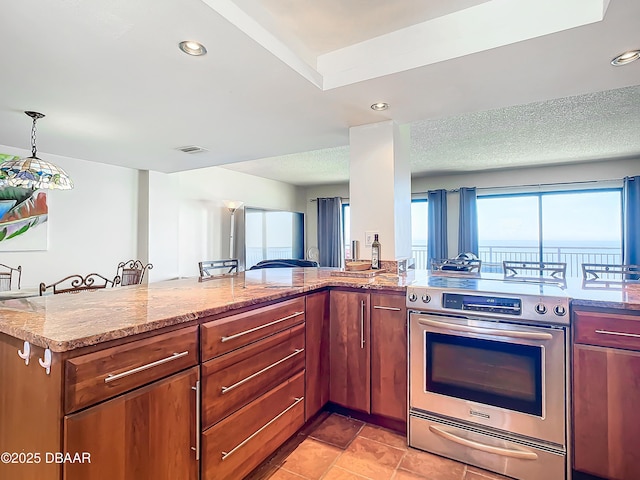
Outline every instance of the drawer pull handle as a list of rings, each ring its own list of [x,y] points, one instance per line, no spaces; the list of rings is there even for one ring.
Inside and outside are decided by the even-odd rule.
[[[230,336],[225,336],[221,337],[221,342],[224,343],[242,336],[279,323],[295,317],[304,314],[304,312],[295,312],[295,313],[263,325],[244,331],[238,333]]]
[[[201,442],[200,438],[201,432],[201,400],[200,383],[199,379],[196,383],[195,387],[190,387],[195,391],[196,399],[195,404],[196,408],[195,415],[195,436],[196,434],[195,443],[195,447],[190,448],[195,451],[195,459],[200,461],[201,447]]]
[[[435,426],[429,424],[429,430],[438,436],[459,444],[488,453],[519,459],[528,460],[535,460],[539,457],[535,452],[531,451],[517,450],[489,445],[488,445],[472,440],[460,437],[451,432],[446,431]]]
[[[365,323],[364,325],[365,319],[364,321],[365,313],[365,302],[361,300],[360,321],[360,331],[361,349],[364,349],[365,342],[364,333]]]
[[[221,452],[223,461],[239,449],[245,445],[265,429],[267,428],[299,403],[304,400],[304,397],[296,397],[294,403],[292,404],[279,414],[264,425],[259,429],[252,434],[231,450],[227,452]]]
[[[122,378],[160,365],[177,359],[185,356],[189,354],[189,351],[185,351],[180,353],[174,353],[170,356],[142,366],[116,374],[109,374],[104,380],[105,383],[109,383]]]
[[[392,307],[375,305],[372,307],[375,309],[385,310],[396,311],[401,311],[401,308],[396,307]]]
[[[611,331],[603,330],[595,330],[595,333],[607,335],[621,336],[626,337],[640,338],[640,334],[627,333]]]
[[[227,387],[225,386],[221,387],[222,395],[234,389],[264,373],[282,363],[304,351],[304,349],[296,349],[294,352],[281,359],[266,367],[239,381],[232,385]]]

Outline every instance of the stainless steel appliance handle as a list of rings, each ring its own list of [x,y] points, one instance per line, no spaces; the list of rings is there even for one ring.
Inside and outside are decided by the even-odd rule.
[[[364,349],[365,340],[364,337],[364,325],[365,307],[365,303],[362,299],[361,303],[360,320],[360,327],[361,345],[361,349]]]
[[[513,458],[527,460],[537,460],[538,456],[535,452],[510,449],[488,445],[471,440],[459,437],[450,432],[443,430],[432,425],[429,425],[429,430],[433,433],[452,442],[478,450],[485,452]]]
[[[374,305],[373,308],[376,309],[386,310],[395,311],[401,311],[401,308],[384,306]]]
[[[259,326],[251,329],[246,330],[230,336],[225,336],[221,337],[221,342],[223,343],[245,335],[276,324],[282,322],[300,315],[304,314],[304,312],[300,311],[274,321]]]
[[[595,330],[595,333],[607,335],[620,336],[627,337],[640,338],[640,334],[625,333],[621,332],[602,330]]]
[[[276,421],[299,403],[304,400],[304,397],[296,397],[294,403],[293,403],[279,414],[261,427],[248,437],[232,449],[227,452],[221,452],[223,462],[231,455],[246,444],[251,440],[257,435]]]
[[[119,379],[154,367],[177,359],[185,356],[189,354],[189,351],[185,351],[180,353],[174,353],[170,356],[141,366],[118,374],[110,374],[103,380],[106,384]]]
[[[201,447],[201,431],[200,433],[201,425],[201,420],[200,422],[201,414],[201,409],[200,386],[200,380],[198,380],[195,387],[190,387],[195,390],[196,398],[196,410],[195,414],[196,434],[196,443],[195,447],[190,448],[195,451],[195,459],[198,460],[200,459]]]
[[[304,351],[304,349],[295,349],[294,352],[262,369],[243,379],[230,386],[221,386],[221,393],[224,394],[251,380],[273,368],[291,358]]]
[[[538,340],[550,340],[554,337],[550,333],[517,331],[496,329],[455,324],[440,321],[423,319],[418,319],[418,323],[425,326],[429,326],[443,328],[450,330],[469,333],[475,333],[488,335],[508,337],[512,338]]]

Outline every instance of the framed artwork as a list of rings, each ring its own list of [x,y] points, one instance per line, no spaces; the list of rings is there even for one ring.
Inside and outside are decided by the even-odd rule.
[[[43,190],[36,190],[7,186],[0,178],[0,251],[23,251],[46,250],[48,246],[48,216],[47,193]],[[0,164],[5,161],[16,158],[10,155],[0,154]]]

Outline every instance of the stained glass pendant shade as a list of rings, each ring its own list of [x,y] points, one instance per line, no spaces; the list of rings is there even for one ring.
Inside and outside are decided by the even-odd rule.
[[[15,160],[9,160],[0,164],[0,180],[7,185],[17,187],[37,189],[61,189],[65,190],[73,188],[73,182],[63,169],[49,162],[43,160],[37,157],[36,140],[36,120],[42,118],[46,115],[36,112],[26,111],[25,113],[33,119],[33,123],[31,136],[32,156],[26,158]]]

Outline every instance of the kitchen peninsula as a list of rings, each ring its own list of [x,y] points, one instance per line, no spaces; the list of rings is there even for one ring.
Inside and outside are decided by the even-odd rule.
[[[60,480],[115,478],[197,478],[201,468],[203,478],[241,478],[296,431],[329,400],[345,407],[375,415],[401,427],[406,417],[406,383],[384,387],[383,382],[399,382],[389,371],[406,369],[406,286],[425,281],[429,273],[420,271],[401,276],[385,274],[370,278],[331,276],[331,269],[263,269],[211,280],[183,279],[83,294],[16,299],[0,303],[0,451],[14,453],[17,461],[0,464],[0,478]],[[636,317],[640,309],[639,285],[593,292],[571,283],[566,293],[582,308],[628,310]],[[364,379],[362,385],[355,385],[344,375],[330,375],[329,345],[341,370],[347,367]],[[47,461],[55,452],[74,454],[63,462]],[[82,463],[84,453],[90,455],[91,464]]]

